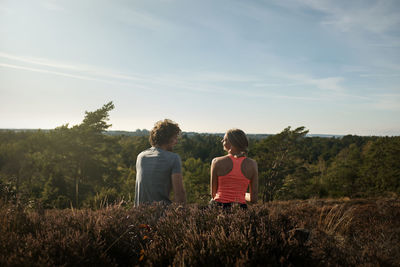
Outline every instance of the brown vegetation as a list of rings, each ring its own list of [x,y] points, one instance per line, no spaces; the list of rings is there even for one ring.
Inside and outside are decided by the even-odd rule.
[[[71,209],[59,210],[28,210],[18,205],[0,204],[0,266],[70,266],[87,265],[128,266],[140,265],[147,266],[235,266],[356,266],[400,266],[400,199],[314,200],[275,202],[252,206],[245,210],[234,207],[229,211],[193,205],[184,207],[170,206],[166,209],[161,206],[154,206],[131,208],[116,205],[93,211],[88,209],[80,210]]]

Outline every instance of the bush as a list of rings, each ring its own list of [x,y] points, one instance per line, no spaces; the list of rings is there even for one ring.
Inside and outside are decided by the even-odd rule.
[[[273,202],[261,205],[254,205],[245,210],[235,207],[226,211],[216,208],[194,205],[184,207],[173,205],[167,207],[156,205],[131,208],[115,205],[94,211],[89,209],[75,210],[76,209],[33,211],[11,204],[0,204],[0,266],[26,265],[31,266],[58,266],[97,265],[120,266],[176,266],[187,265],[230,266],[234,265],[247,266],[352,266],[356,265],[395,266],[400,264],[400,226],[400,201],[396,199],[356,200],[344,199],[342,200],[316,200]]]

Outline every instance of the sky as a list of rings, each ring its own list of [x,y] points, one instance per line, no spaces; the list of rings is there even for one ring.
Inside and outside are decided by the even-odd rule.
[[[86,111],[94,111],[112,100],[116,108],[110,112],[111,130],[151,129],[156,121],[168,118],[177,122],[183,131],[220,133],[232,128],[239,128],[248,133],[278,133],[288,126],[295,128],[303,126],[312,134],[400,135],[400,1],[358,0],[246,0],[158,0],[0,0],[0,128],[29,128],[52,129],[67,123],[71,126],[81,123]]]

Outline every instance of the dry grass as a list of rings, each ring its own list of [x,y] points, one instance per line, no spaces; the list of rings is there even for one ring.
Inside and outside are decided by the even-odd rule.
[[[97,211],[87,210],[58,210],[28,211],[19,206],[4,204],[0,204],[0,266],[78,266],[87,265],[132,266],[138,265],[149,266],[297,266],[400,266],[400,199],[316,200],[277,202],[253,206],[246,211],[234,208],[228,212],[195,205],[185,207],[171,206],[167,208],[160,206],[154,206],[135,208],[124,208],[119,205],[106,207]]]

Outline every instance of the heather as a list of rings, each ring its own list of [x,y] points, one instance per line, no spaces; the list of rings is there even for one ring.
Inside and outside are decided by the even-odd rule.
[[[320,199],[277,201],[251,206],[246,211],[235,207],[226,211],[196,204],[181,206],[173,205],[166,207],[160,205],[133,207],[123,202],[98,209],[46,209],[2,202],[0,209],[0,266],[136,266],[278,266],[400,266],[400,200],[396,198],[381,198],[379,199],[358,199],[324,200]]]

